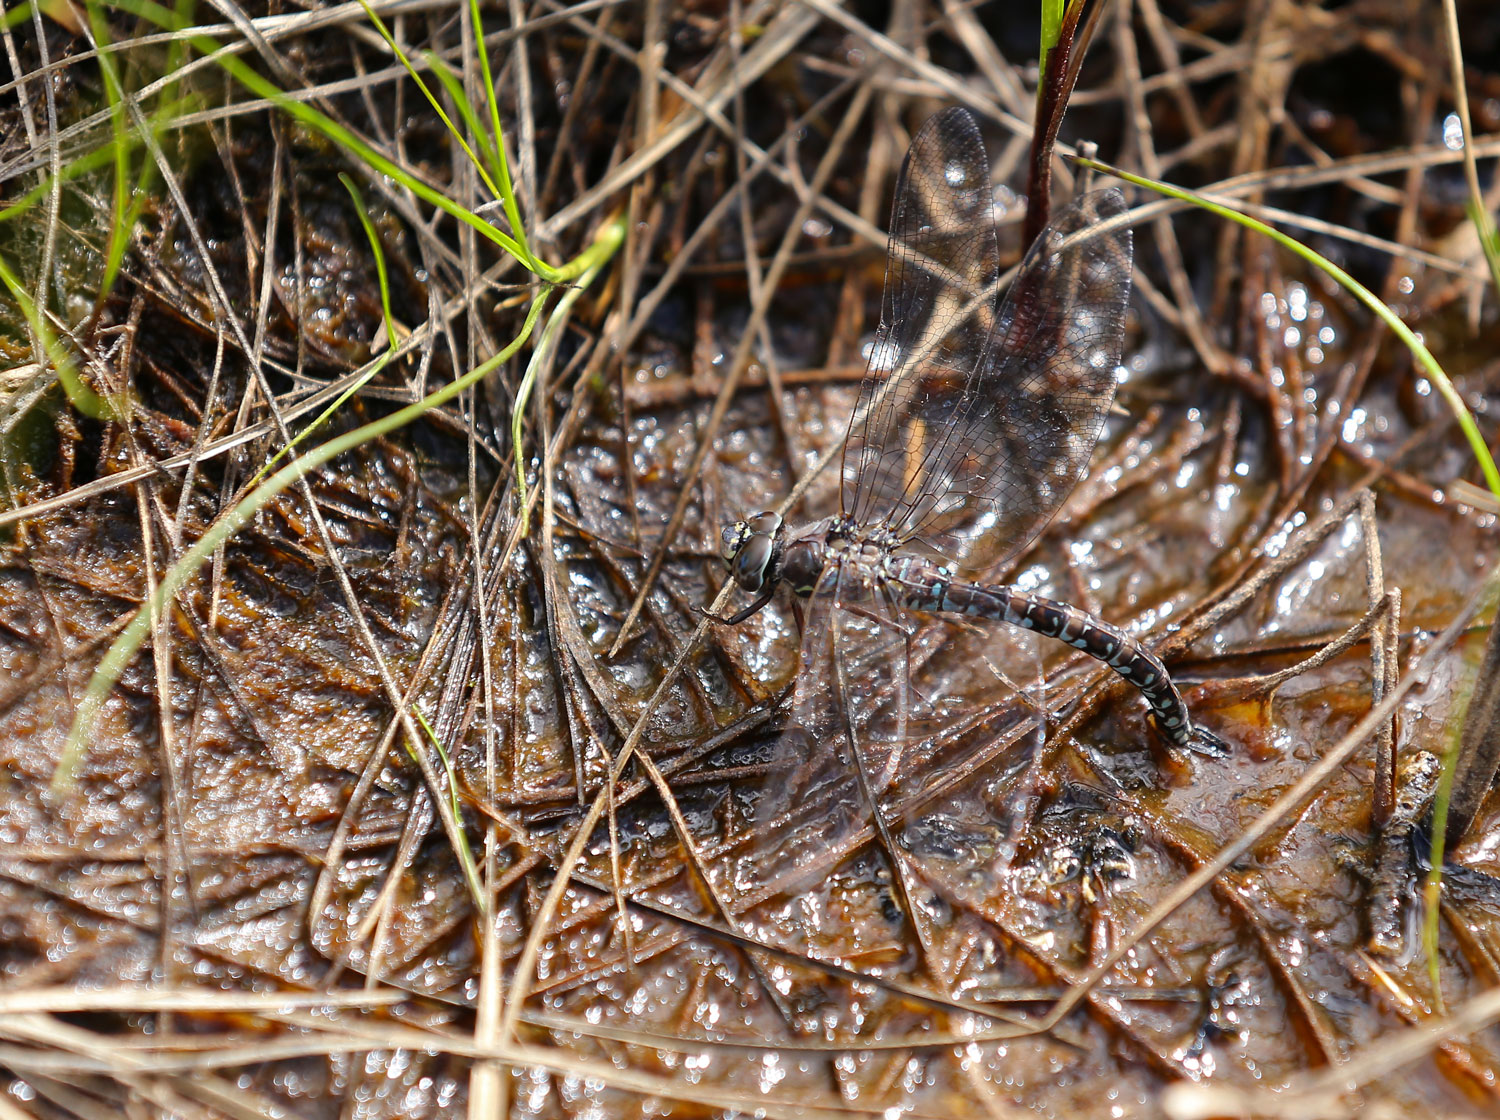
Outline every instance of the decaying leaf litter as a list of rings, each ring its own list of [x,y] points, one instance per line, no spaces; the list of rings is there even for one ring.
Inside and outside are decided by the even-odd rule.
[[[690,639],[720,588],[719,526],[780,499],[843,434],[877,314],[891,180],[913,128],[943,104],[966,103],[986,123],[1006,252],[1018,258],[1037,26],[1005,5],[578,5],[375,10],[430,83],[437,53],[484,111],[476,39],[486,40],[520,211],[542,260],[574,261],[615,221],[626,237],[539,351],[526,346],[466,395],[338,456],[264,508],[175,595],[96,718],[71,792],[48,793],[64,738],[103,651],[272,454],[376,360],[386,363],[305,447],[393,413],[499,352],[520,334],[535,284],[483,236],[194,54],[156,139],[131,164],[149,198],[112,291],[99,295],[114,208],[108,162],[83,167],[8,222],[0,256],[51,309],[88,385],[134,398],[125,424],[70,408],[22,315],[7,310],[5,608],[4,990],[8,1103],[27,1115],[89,1115],[120,1106],[202,1114],[575,1114],[994,1115],[1029,1106],[1082,1115],[1192,1110],[1212,1088],[1216,1113],[1493,1112],[1494,818],[1481,807],[1444,877],[1438,1001],[1416,935],[1424,751],[1444,750],[1482,657],[1493,509],[1450,415],[1409,357],[1345,292],[1264,241],[1143,195],[1125,379],[1089,475],[1040,539],[999,577],[1066,598],[1147,637],[1236,750],[1222,762],[1176,756],[1150,736],[1141,704],[1093,664],[995,630],[932,620],[911,637],[911,655],[952,700],[906,794],[920,831],[895,855],[856,832],[813,889],[756,898],[713,872],[759,825],[748,809],[793,682],[799,623],[785,598],[739,629]],[[1438,352],[1486,431],[1494,292],[1467,217],[1444,35],[1411,4],[1366,1],[1332,11],[1273,0],[1252,6],[1111,4],[1095,28],[1060,141],[1096,140],[1108,161],[1264,209],[1378,291]],[[469,207],[493,197],[358,6],[302,14],[247,10],[209,33],[416,177]],[[39,16],[7,28],[6,205],[99,150],[112,129],[107,80],[83,32]],[[1495,152],[1498,21],[1479,4],[1458,7],[1475,154]],[[105,14],[122,83],[146,118],[163,109],[165,38],[115,9]],[[527,370],[528,533],[516,518],[510,413]],[[390,276],[387,325],[371,249],[338,172],[357,180]],[[910,914],[893,891],[893,860],[927,889]],[[1321,764],[1322,783],[1291,811],[1269,811]],[[832,470],[809,483],[808,510],[837,502]],[[1063,999],[1073,1008],[1043,1033],[1020,1033]],[[1220,870],[1213,858],[1249,831],[1255,843]],[[1402,785],[1379,781],[1386,733]],[[1161,902],[1206,881],[1147,933]]]

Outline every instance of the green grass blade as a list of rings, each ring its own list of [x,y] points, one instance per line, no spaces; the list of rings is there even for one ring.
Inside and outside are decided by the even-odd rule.
[[[470,0],[470,16],[476,41],[478,57],[490,115],[496,174],[500,184],[500,196],[511,230],[525,244],[524,230],[505,151],[498,98],[487,52],[484,45],[482,17],[478,0]]]
[[[128,401],[116,402],[98,393],[83,381],[71,357],[53,333],[41,309],[4,258],[0,256],[0,280],[22,312],[57,376],[71,405],[79,412],[91,418],[105,420],[128,416]]]
[[[452,70],[451,66],[434,52],[426,51],[423,56],[431,70],[444,86],[478,147],[480,156],[492,177],[496,169],[495,143],[469,101],[462,84]],[[486,182],[492,182],[488,176]],[[496,197],[502,196],[496,191]]]
[[[1467,210],[1479,236],[1481,247],[1491,274],[1492,283],[1496,292],[1500,295],[1500,236],[1497,232],[1491,215],[1484,209],[1482,199],[1478,201],[1471,198],[1467,204]]]
[[[101,74],[110,117],[114,171],[109,235],[105,250],[105,267],[98,294],[100,298],[109,291],[130,243],[132,231],[126,223],[133,196],[129,159],[129,146],[124,142],[129,130],[126,116],[125,93],[116,58],[108,49],[111,42],[107,20],[99,0],[87,0],[86,11]]]
[[[1039,94],[1045,83],[1047,60],[1051,50],[1057,46],[1066,6],[1066,0],[1040,0],[1041,29],[1039,46],[1038,85]]]
[[[534,261],[519,243],[479,215],[455,202],[439,191],[416,178],[337,123],[311,107],[286,96],[282,91],[237,57],[226,54],[210,39],[195,39],[195,47],[210,50],[216,62],[254,93],[274,103],[301,122],[343,147],[371,168],[396,180],[418,197],[471,227],[544,279],[555,280],[559,278],[554,271],[541,262]]]
[[[418,706],[414,704],[412,710],[414,717],[438,753],[446,780],[450,811],[455,821],[462,822],[462,803],[459,795],[456,770],[445,747]],[[466,835],[461,829],[454,848],[477,911],[482,917],[487,914],[486,897],[476,861]]]
[[[1496,292],[1500,295],[1500,250],[1492,217],[1487,210],[1478,175],[1477,164],[1473,149],[1473,132],[1467,94],[1467,83],[1463,61],[1463,52],[1455,0],[1444,0],[1443,7],[1445,37],[1448,52],[1455,113],[1459,122],[1466,182],[1468,192],[1467,213],[1477,232]]]
[[[359,0],[367,16],[375,27],[455,140],[460,146],[478,171],[493,197],[500,198],[500,190],[491,178],[483,161],[476,155],[461,131],[454,124],[431,89],[412,64],[405,51],[401,48],[378,15],[366,0]],[[458,100],[461,105],[468,105],[461,94]],[[532,263],[529,252],[525,252],[526,263]],[[438,71],[440,79],[443,72]]]
[[[513,238],[471,210],[455,202],[441,192],[418,179],[320,111],[291,97],[219,42],[208,36],[189,32],[181,15],[151,0],[118,0],[120,9],[139,16],[166,30],[185,32],[182,41],[218,65],[248,90],[273,104],[301,123],[323,135],[375,171],[394,179],[418,197],[474,229],[542,278],[554,282],[564,279],[557,270],[536,259]]]
[[[6,10],[0,20],[6,30],[13,30],[22,25],[31,21],[33,12],[38,6],[34,3],[24,3]],[[41,10],[46,14],[49,6],[44,4]]]
[[[248,90],[273,104],[304,125],[322,134],[373,170],[395,180],[419,198],[474,229],[541,278],[550,282],[565,282],[579,275],[585,266],[578,260],[557,269],[535,257],[524,243],[404,170],[337,122],[311,106],[290,97],[243,60],[210,36],[191,33],[183,16],[151,0],[118,0],[118,7],[170,31],[184,31],[183,41],[219,66]],[[516,230],[522,229],[514,203],[514,193],[503,155],[503,144],[497,144],[499,179],[494,188]],[[408,59],[396,48],[408,70],[413,70]],[[431,91],[418,80],[431,101]]]

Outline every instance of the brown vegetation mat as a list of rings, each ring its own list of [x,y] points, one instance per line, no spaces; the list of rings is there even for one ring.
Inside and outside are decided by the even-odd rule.
[[[718,527],[777,501],[843,433],[878,310],[891,179],[913,128],[945,103],[974,108],[992,151],[1006,253],[1017,255],[1038,29],[1031,4],[509,0],[482,13],[522,210],[539,253],[561,262],[622,216],[628,236],[538,363],[523,445],[536,486],[529,532],[516,519],[509,417],[531,348],[454,403],[336,459],[270,504],[173,599],[90,728],[74,788],[48,792],[67,732],[99,659],[184,550],[384,345],[374,259],[339,171],[358,179],[386,255],[400,352],[308,445],[396,410],[494,354],[520,331],[529,275],[473,232],[254,97],[200,57],[181,77],[194,99],[160,136],[149,200],[113,293],[94,298],[112,217],[108,167],[83,172],[0,232],[0,253],[49,304],[94,387],[134,394],[128,424],[69,409],[13,305],[6,307],[0,589],[0,1116],[961,1116],[1300,1115],[1500,1113],[1500,815],[1484,812],[1451,857],[1441,901],[1436,989],[1416,933],[1427,847],[1423,765],[1451,741],[1493,609],[1476,604],[1496,544],[1495,511],[1449,412],[1402,347],[1349,295],[1260,237],[1141,195],[1126,381],[1089,475],[1049,530],[1002,573],[1138,630],[1174,667],[1195,714],[1233,744],[1223,761],[1168,753],[1147,731],[1142,703],[1092,660],[936,619],[911,636],[911,654],[948,697],[940,727],[903,765],[895,852],[869,827],[820,850],[794,885],[736,877],[744,853],[817,829],[816,804],[761,823],[751,809],[796,666],[798,619],[787,596],[738,628],[698,627],[723,578]],[[1097,140],[1104,158],[1268,213],[1382,294],[1442,358],[1488,434],[1497,379],[1495,294],[1468,220],[1441,12],[1416,0],[1119,0],[1103,10],[1060,141]],[[192,16],[264,73],[465,205],[490,198],[357,4],[246,10],[224,0]],[[101,75],[84,33],[41,17],[11,21],[0,147],[7,204],[97,143],[109,120]],[[1458,8],[1481,177],[1500,148],[1500,9],[1478,0]],[[479,81],[466,5],[380,0],[393,35]],[[160,36],[124,53],[137,80],[168,57]],[[1252,843],[1221,869],[1213,858],[1253,827]],[[114,10],[116,40],[154,32]],[[1152,911],[1186,882],[1191,894],[1166,917]],[[810,509],[832,495],[832,470],[809,490]],[[1308,796],[1277,804],[1322,761]]]

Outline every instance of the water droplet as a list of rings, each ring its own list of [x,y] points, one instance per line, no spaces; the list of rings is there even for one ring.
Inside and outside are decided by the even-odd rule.
[[[901,349],[897,344],[888,340],[868,343],[862,350],[862,354],[867,360],[872,371],[886,372],[895,369],[900,361]]]
[[[1458,151],[1464,147],[1464,134],[1461,120],[1456,113],[1449,113],[1445,119],[1443,125],[1443,143],[1449,150]]]

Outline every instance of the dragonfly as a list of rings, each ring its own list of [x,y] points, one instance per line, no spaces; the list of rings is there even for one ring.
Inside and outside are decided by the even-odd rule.
[[[930,117],[913,138],[896,184],[880,320],[843,447],[839,514],[797,527],[772,510],[736,521],[722,530],[722,557],[735,584],[755,600],[722,623],[738,624],[765,607],[783,584],[805,601],[799,672],[775,770],[797,764],[799,782],[777,781],[776,804],[840,789],[843,801],[874,801],[893,776],[922,700],[909,680],[912,613],[998,621],[1067,643],[1103,662],[1144,696],[1156,729],[1172,746],[1221,757],[1228,745],[1193,719],[1162,661],[1127,631],[1064,602],[975,579],[1021,551],[1057,513],[1083,474],[1113,401],[1131,283],[1132,243],[1123,193],[1113,187],[1083,194],[1061,210],[1030,247],[1003,299],[998,297],[1001,272],[988,158],[974,116],[959,106]],[[809,753],[823,758],[824,780],[809,779]],[[842,780],[852,766],[858,792]]]

